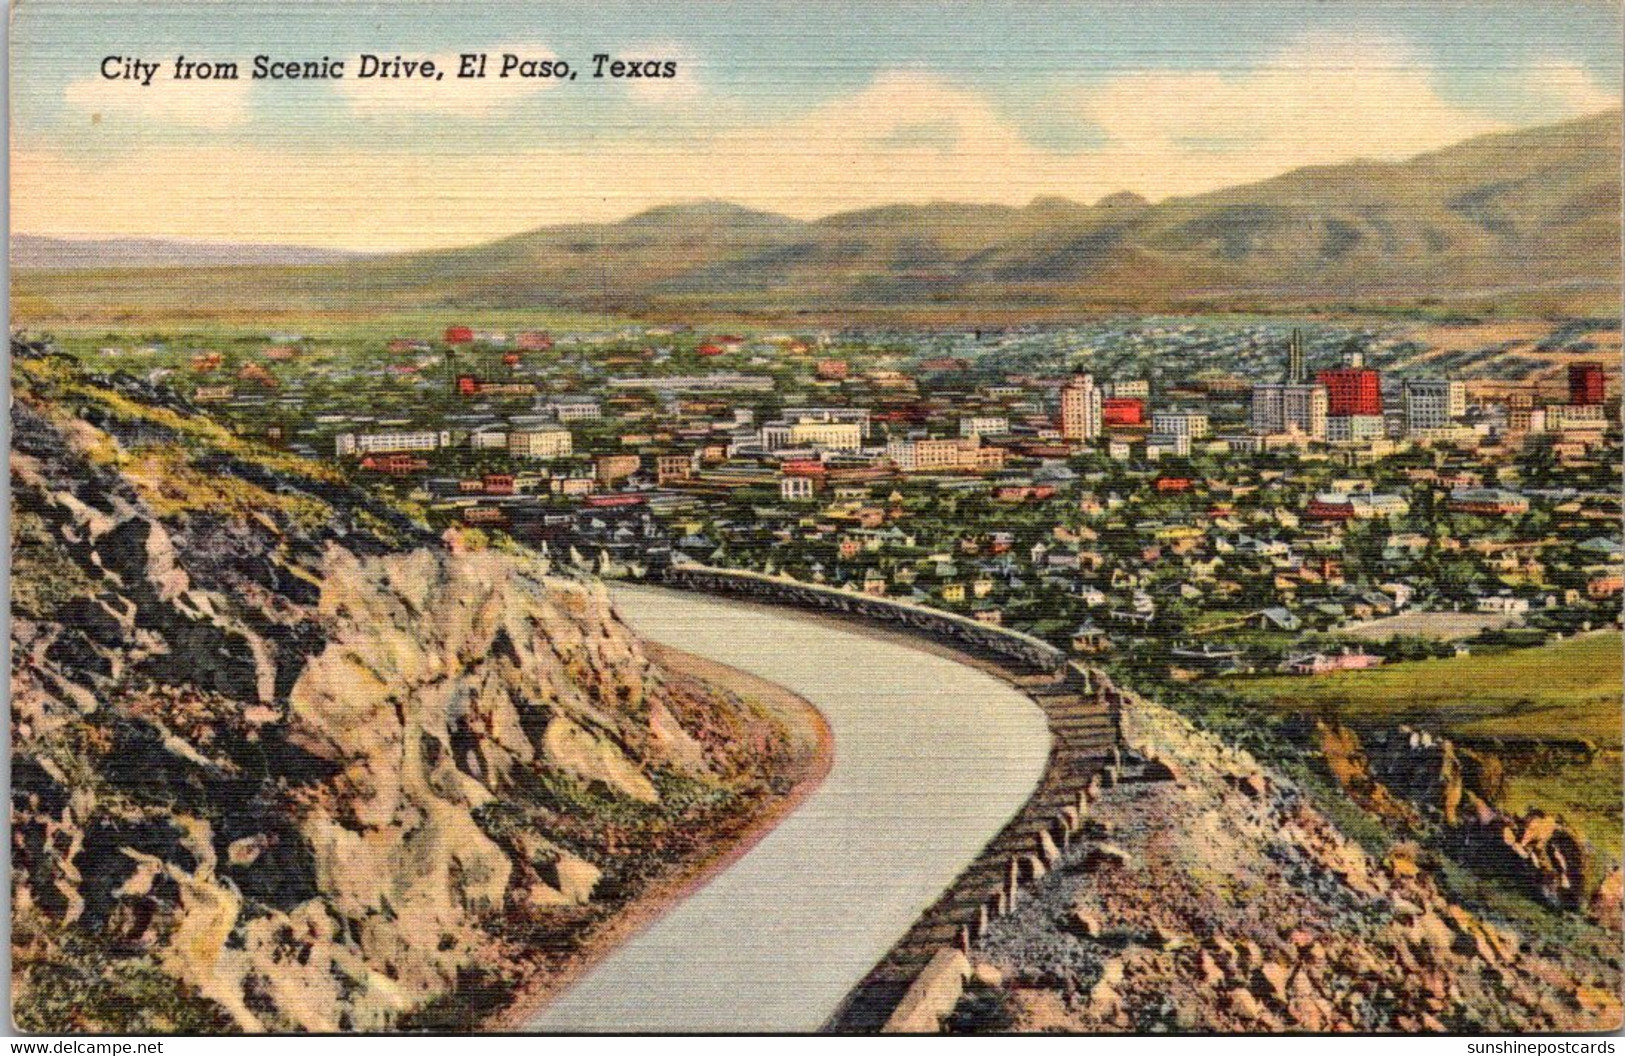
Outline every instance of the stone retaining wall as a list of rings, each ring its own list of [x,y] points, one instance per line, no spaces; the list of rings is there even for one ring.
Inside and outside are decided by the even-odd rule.
[[[901,629],[924,633],[942,641],[1029,671],[1048,673],[1060,678],[1067,670],[1067,656],[1062,650],[1030,634],[985,624],[948,612],[887,598],[839,590],[754,572],[684,564],[658,572],[658,582],[664,586],[726,596],[765,601],[841,616],[870,620]]]

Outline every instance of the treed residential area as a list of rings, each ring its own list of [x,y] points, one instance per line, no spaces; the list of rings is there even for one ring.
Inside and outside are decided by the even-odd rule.
[[[716,333],[650,326],[605,332],[491,331],[453,324],[436,333],[349,342],[282,333],[225,340],[86,343],[80,352],[107,367],[160,377],[242,433],[337,463],[347,474],[416,506],[436,528],[503,536],[611,577],[682,561],[755,570],[946,609],[1037,634],[1081,652],[1150,651],[1169,671],[1191,677],[1266,670],[1312,675],[1482,647],[1533,644],[1616,622],[1620,590],[1618,386],[1603,365],[1617,355],[1618,333],[1606,325],[1403,327],[1141,321],[978,333]]]

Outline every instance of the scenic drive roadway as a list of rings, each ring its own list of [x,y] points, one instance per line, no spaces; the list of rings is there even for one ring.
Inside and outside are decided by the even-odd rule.
[[[987,673],[857,628],[793,612],[649,588],[615,587],[615,604],[624,619],[645,637],[781,684],[819,707],[834,734],[834,766],[820,789],[741,859],[622,947],[527,1023],[531,1030],[677,1032],[816,1031],[850,990],[1027,800],[1042,774],[1051,741],[1042,712],[1029,698]]]

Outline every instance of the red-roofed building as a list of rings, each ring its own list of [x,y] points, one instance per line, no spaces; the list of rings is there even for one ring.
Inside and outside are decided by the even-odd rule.
[[[1136,397],[1113,397],[1102,400],[1102,423],[1107,426],[1139,426],[1145,423],[1146,405],[1144,400]]]
[[[642,505],[646,504],[645,496],[634,494],[604,494],[587,496],[583,505],[593,508],[625,507]]]
[[[1355,515],[1353,504],[1345,498],[1337,500],[1316,497],[1311,499],[1306,508],[1306,515],[1311,519],[1325,521],[1350,521]]]
[[[1316,381],[1327,389],[1327,415],[1331,417],[1364,416],[1379,416],[1383,413],[1379,371],[1361,366],[1318,371]]]
[[[378,453],[365,455],[359,464],[361,469],[396,475],[407,474],[424,470],[428,468],[427,460],[404,453]]]
[[[444,340],[446,344],[471,344],[474,340],[474,333],[471,327],[464,326],[451,326],[444,331]]]
[[[1605,376],[1602,366],[1596,363],[1579,363],[1570,365],[1568,369],[1568,376],[1570,399],[1571,405],[1592,406],[1603,404],[1605,397]]]

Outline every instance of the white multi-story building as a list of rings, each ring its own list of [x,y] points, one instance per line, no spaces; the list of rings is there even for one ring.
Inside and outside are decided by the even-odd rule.
[[[1267,435],[1294,433],[1313,439],[1326,439],[1328,396],[1325,386],[1312,384],[1280,383],[1254,385],[1252,392],[1252,426],[1255,432]]]
[[[336,454],[342,457],[349,455],[433,450],[451,445],[450,431],[422,431],[364,434],[344,433],[336,437],[335,444]]]
[[[569,431],[564,429],[535,429],[509,433],[508,448],[510,455],[517,457],[547,459],[569,455],[572,451],[572,437]]]
[[[937,470],[950,470],[998,468],[1003,465],[1004,452],[1002,448],[981,446],[979,437],[966,438],[951,438],[891,439],[887,446],[887,457],[901,470],[908,472],[927,472]]]
[[[1544,410],[1544,425],[1547,430],[1553,432],[1575,432],[1602,431],[1606,429],[1607,421],[1604,407],[1600,405],[1561,404],[1547,406]]]
[[[757,431],[762,448],[771,451],[780,451],[792,448],[810,448],[835,451],[861,451],[863,436],[862,426],[855,422],[827,421],[810,418],[805,420],[768,422]]]
[[[1187,435],[1173,434],[1152,434],[1146,440],[1146,456],[1149,461],[1156,461],[1166,456],[1189,457],[1191,450],[1191,437]]]
[[[1466,390],[1464,382],[1445,379],[1406,379],[1403,390],[1406,432],[1444,428],[1466,414]]]
[[[594,420],[601,418],[601,408],[598,401],[590,399],[561,399],[548,402],[541,409],[550,414],[559,422]]]
[[[849,423],[858,425],[862,436],[866,438],[870,435],[870,410],[865,407],[787,407],[782,410],[781,421],[788,422]]]
[[[1183,437],[1189,439],[1199,439],[1208,435],[1210,427],[1208,415],[1204,413],[1173,410],[1154,412],[1152,419],[1152,433]]]
[[[1385,438],[1386,432],[1385,418],[1379,415],[1328,416],[1326,423],[1326,438],[1328,442],[1338,443],[1359,442]]]
[[[1009,419],[1001,416],[974,416],[960,419],[960,433],[961,437],[985,436],[1001,436],[1009,433]]]
[[[771,392],[774,386],[774,378],[766,375],[748,375],[735,372],[718,372],[704,375],[649,377],[615,377],[607,379],[607,385],[614,389],[648,389],[659,394],[670,395],[681,393],[740,391]]]
[[[1100,390],[1095,386],[1091,375],[1081,374],[1074,377],[1061,391],[1060,422],[1062,437],[1068,440],[1091,440],[1100,437],[1102,425],[1102,396]]]
[[[491,429],[477,430],[469,435],[469,444],[472,449],[477,450],[504,449],[508,444],[508,434],[505,430]]]
[[[1355,519],[1373,519],[1403,516],[1409,512],[1409,503],[1402,495],[1396,494],[1368,493],[1356,493],[1349,496],[1349,500]]]
[[[1150,399],[1150,382],[1145,379],[1131,379],[1111,382],[1105,386],[1106,394],[1114,398],[1131,398]]]
[[[789,431],[790,446],[805,446],[823,450],[840,451],[856,451],[862,448],[862,429],[857,423],[840,422],[799,421],[791,425]]]
[[[780,479],[780,486],[781,498],[787,501],[801,501],[813,498],[814,484],[812,478],[803,476],[787,476]]]

